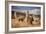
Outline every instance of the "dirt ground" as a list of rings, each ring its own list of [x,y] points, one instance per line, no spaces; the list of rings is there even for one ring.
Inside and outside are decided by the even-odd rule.
[[[12,19],[12,26],[13,28],[22,27],[39,27],[40,26],[39,22],[32,21],[32,22],[31,24],[31,20],[30,20],[26,18],[23,20],[24,21],[17,19]],[[28,21],[27,22],[27,20],[28,20]]]

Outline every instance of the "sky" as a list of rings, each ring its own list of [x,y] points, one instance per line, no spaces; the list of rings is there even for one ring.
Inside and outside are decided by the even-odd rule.
[[[31,10],[36,9],[40,9],[40,7],[36,7],[24,6],[12,6],[12,9],[19,10]]]
[[[24,12],[26,13],[26,11],[29,11],[29,14],[40,14],[40,10],[41,8],[40,7],[36,7],[26,6],[12,6],[12,11]]]

